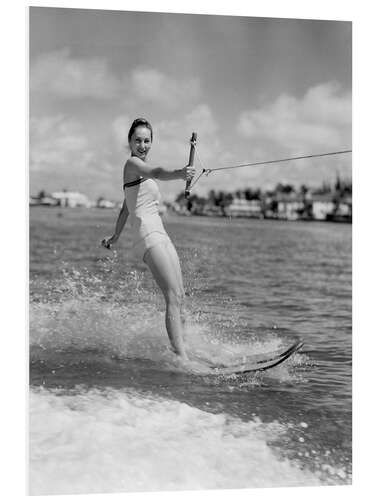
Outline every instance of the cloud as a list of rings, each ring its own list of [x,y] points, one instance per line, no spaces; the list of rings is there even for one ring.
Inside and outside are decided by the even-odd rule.
[[[209,106],[206,104],[200,104],[193,109],[185,118],[185,124],[191,127],[190,128],[199,130],[200,135],[205,136],[213,136],[217,133],[218,129],[218,125]]]
[[[68,49],[41,54],[30,65],[30,91],[47,94],[64,99],[76,99],[90,98],[100,100],[121,99],[127,103],[135,102],[147,104],[154,104],[170,110],[183,107],[197,101],[201,94],[199,78],[181,79],[176,79],[154,68],[137,67],[122,75],[118,76],[111,71],[106,60],[102,58],[81,58],[73,57]]]
[[[33,91],[48,93],[64,98],[76,99],[81,98],[110,99],[116,97],[120,89],[120,81],[110,71],[105,60],[97,58],[86,59],[72,58],[68,49],[62,50],[41,55],[31,64],[30,73],[30,89]]]
[[[310,88],[301,98],[283,94],[265,106],[245,111],[239,116],[236,129],[239,134],[245,137],[245,141],[240,137],[235,138],[239,147],[229,152],[218,146],[213,149],[218,161],[216,166],[211,160],[212,167],[231,166],[258,161],[274,160],[299,154],[322,153],[351,146],[351,94],[342,91],[338,85],[333,83],[327,83]],[[202,190],[214,187],[215,189],[232,190],[246,185],[259,187],[272,186],[279,182],[291,182],[297,185],[304,183],[318,186],[323,180],[332,182],[339,171],[342,177],[351,177],[351,155],[346,155],[329,157],[252,167],[224,170],[202,178],[197,189]],[[213,142],[216,134],[212,134]],[[244,156],[245,147],[248,151]]]
[[[115,118],[112,123],[112,129],[115,142],[119,150],[123,151],[128,144],[127,139],[128,132],[131,125],[132,121],[130,117],[126,115],[120,115]]]
[[[198,133],[197,148],[197,167],[200,159],[207,161],[218,157],[220,148],[220,142],[217,136],[218,126],[217,122],[209,106],[205,103],[201,103],[179,119],[177,120],[164,120],[155,124],[155,136],[158,140],[155,144],[155,151],[169,164],[175,164],[177,159],[179,164],[186,165],[190,144],[190,140],[192,132]]]
[[[30,172],[53,171],[54,168],[65,168],[76,169],[86,165],[92,158],[92,154],[88,146],[88,141],[79,122],[75,120],[66,118],[63,115],[47,116],[30,119]]]
[[[37,192],[43,188],[52,192],[64,188],[78,190],[94,198],[100,194],[118,199],[121,197],[121,164],[112,147],[108,147],[108,134],[104,133],[96,134],[96,127],[92,128],[77,119],[62,114],[47,116],[30,117],[30,150],[29,154],[30,172],[30,192]],[[104,127],[104,132],[108,128]]]
[[[314,151],[318,148],[322,148],[326,151],[338,147],[351,146],[351,93],[343,92],[336,83],[325,83],[309,89],[301,99],[296,98],[285,94],[280,96],[273,102],[257,109],[245,111],[239,117],[237,128],[240,134],[254,140],[278,147],[280,151]]]
[[[159,104],[171,108],[180,107],[182,104],[196,100],[200,95],[200,84],[198,78],[193,78],[181,80],[174,79],[153,68],[136,68],[131,75],[131,81],[133,90],[136,96],[142,100]]]

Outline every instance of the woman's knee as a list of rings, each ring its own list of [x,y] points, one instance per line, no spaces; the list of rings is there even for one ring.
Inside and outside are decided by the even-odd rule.
[[[181,308],[182,308],[184,304],[185,294],[183,289],[181,288],[169,288],[165,293],[165,297],[168,304],[173,305],[175,305]]]

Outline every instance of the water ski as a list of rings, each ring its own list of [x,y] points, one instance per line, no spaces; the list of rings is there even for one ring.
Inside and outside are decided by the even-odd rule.
[[[244,357],[240,363],[228,366],[229,365],[214,365],[210,364],[211,374],[216,375],[234,375],[245,374],[250,372],[263,371],[274,367],[285,361],[293,354],[303,347],[303,342],[299,341],[286,349],[284,348],[266,353],[251,355]]]

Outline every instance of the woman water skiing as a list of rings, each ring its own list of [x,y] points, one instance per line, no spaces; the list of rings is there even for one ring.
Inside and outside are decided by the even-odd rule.
[[[132,230],[133,246],[136,253],[148,266],[157,284],[163,293],[166,304],[166,313],[165,317],[167,333],[173,349],[180,358],[187,360],[187,356],[183,340],[184,328],[183,310],[184,290],[179,258],[173,244],[165,230],[158,210],[160,198],[160,193],[155,179],[165,181],[179,179],[189,181],[194,177],[195,171],[194,167],[190,166],[171,171],[164,168],[150,164],[146,159],[153,142],[153,131],[149,121],[139,118],[134,121],[129,130],[128,139],[131,155],[124,166],[123,177],[124,201],[117,220],[114,235],[102,241],[104,247],[109,248],[117,241],[129,216]]]

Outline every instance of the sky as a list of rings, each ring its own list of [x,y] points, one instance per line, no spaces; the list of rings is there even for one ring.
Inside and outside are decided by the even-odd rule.
[[[30,11],[29,114],[30,145],[29,149],[30,193],[35,195],[42,189],[51,192],[66,189],[83,192],[93,200],[101,196],[118,201],[122,199],[122,168],[128,156],[127,133],[133,118],[145,117],[153,124],[154,140],[148,161],[169,168],[182,168],[188,162],[190,137],[194,130],[198,135],[196,165],[198,175],[203,167],[211,168],[352,149],[352,85],[351,22],[310,20],[67,9],[32,7]],[[324,182],[333,183],[336,177],[351,178],[351,154],[254,167],[226,170],[201,177],[192,191],[204,195],[211,189],[232,191],[246,187],[272,188],[279,182],[316,186]],[[159,182],[162,193],[167,200],[172,200],[184,187],[183,181]]]

